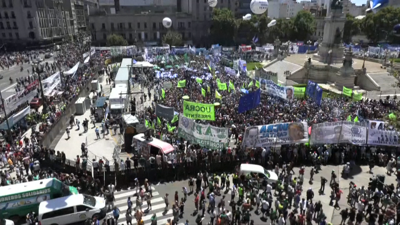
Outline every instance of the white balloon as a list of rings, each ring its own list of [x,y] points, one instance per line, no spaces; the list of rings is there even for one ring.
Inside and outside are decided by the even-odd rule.
[[[245,14],[247,15],[243,16],[243,20],[251,20],[252,17],[251,14]]]
[[[276,20],[272,20],[270,23],[269,22],[267,26],[270,27],[277,25],[276,24]]]
[[[217,6],[218,1],[216,0],[208,0],[208,4],[209,6],[214,8],[215,7]]]
[[[169,17],[165,17],[162,21],[163,26],[166,28],[170,28],[172,25],[172,21]]]
[[[252,0],[250,4],[250,8],[253,13],[256,14],[261,14],[265,13],[268,8],[268,0]]]

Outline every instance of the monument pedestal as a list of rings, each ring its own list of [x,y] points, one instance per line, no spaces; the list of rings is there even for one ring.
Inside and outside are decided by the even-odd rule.
[[[321,44],[320,44],[318,53],[317,53],[313,55],[313,59],[323,63],[325,63],[329,65],[332,64],[341,63],[343,60],[344,47],[340,44],[331,44],[323,43]]]
[[[352,51],[351,50],[347,51],[346,50],[343,61],[343,65],[340,69],[336,74],[336,77],[335,82],[336,86],[340,88],[340,89],[344,86],[348,88],[354,88],[356,75],[354,70],[352,66]]]

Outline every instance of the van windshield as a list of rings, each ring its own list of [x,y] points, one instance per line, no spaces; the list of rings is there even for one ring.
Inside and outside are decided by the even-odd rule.
[[[264,174],[268,177],[266,178],[270,178],[270,173],[268,172],[269,171],[264,168]]]
[[[87,205],[89,205],[93,207],[96,205],[96,199],[94,197],[87,195],[82,195],[84,196],[83,203]]]

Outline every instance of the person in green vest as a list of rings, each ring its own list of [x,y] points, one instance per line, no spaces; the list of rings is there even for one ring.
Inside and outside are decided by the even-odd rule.
[[[271,223],[272,225],[277,219],[277,212],[275,208],[271,213],[270,215]]]
[[[244,195],[244,191],[242,185],[240,185],[238,189],[239,198],[239,202],[243,202]]]

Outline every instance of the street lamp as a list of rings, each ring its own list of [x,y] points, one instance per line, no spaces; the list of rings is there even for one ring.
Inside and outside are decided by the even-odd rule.
[[[313,41],[309,40],[307,41],[308,47],[307,55],[308,53],[309,55],[310,46],[312,42]]]

